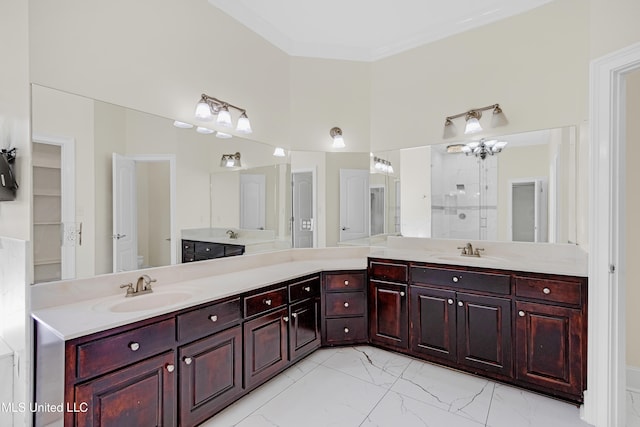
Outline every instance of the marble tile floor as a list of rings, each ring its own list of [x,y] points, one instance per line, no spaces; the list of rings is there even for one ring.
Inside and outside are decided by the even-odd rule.
[[[418,426],[441,427],[512,427],[516,426],[537,427],[586,427],[590,425],[579,419],[579,410],[576,406],[520,389],[424,362],[402,355],[367,346],[321,349],[317,351],[202,424],[203,427],[260,427],[264,426],[293,427],[407,427]],[[636,403],[629,408],[636,408],[640,420],[640,393],[627,398]],[[627,423],[629,427],[640,425]]]

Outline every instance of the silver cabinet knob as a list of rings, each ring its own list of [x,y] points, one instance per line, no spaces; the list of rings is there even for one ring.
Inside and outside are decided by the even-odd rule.
[[[311,290],[312,289],[308,286],[306,287],[304,287],[304,289],[306,292],[310,292]]]
[[[454,303],[454,300],[450,298],[450,299],[447,300],[448,304],[451,305]]]
[[[185,364],[190,365],[192,362],[192,358],[190,357],[184,357],[183,362],[184,360]]]
[[[284,316],[286,317],[283,317],[283,320],[285,323],[289,321],[289,317],[288,316]]]
[[[405,296],[405,292],[403,291],[401,291],[400,294],[401,297],[404,297]]]
[[[345,302],[344,305],[345,308],[348,308],[349,307],[349,303],[347,302]]]
[[[456,283],[460,280],[459,279],[457,276],[454,276],[452,279],[453,282]]]
[[[211,320],[213,322],[217,322],[218,320],[218,316],[216,315],[211,315],[210,317],[209,315],[209,320]]]
[[[129,344],[129,347],[131,351],[136,351],[140,348],[140,344],[137,342],[133,342]]]
[[[464,304],[462,301],[458,301],[458,306],[462,307]]]
[[[207,252],[211,251],[209,250],[211,249],[207,247],[205,250]]]
[[[349,333],[349,328],[345,327],[344,330],[344,332],[345,334]]]
[[[168,364],[166,367],[167,371],[171,373],[172,372],[175,370],[175,366],[172,364]]]
[[[293,317],[294,319],[297,318],[297,313],[293,313],[292,312],[291,317]]]
[[[520,317],[524,317],[525,316],[525,312],[521,310],[521,311],[518,312],[518,314]]]
[[[547,287],[543,288],[543,292],[546,296],[547,295],[551,293],[551,290],[548,288]]]
[[[349,280],[344,280],[344,285],[347,286],[349,285]]]
[[[266,299],[262,302],[265,302],[263,303],[269,306],[271,306],[272,302],[272,300],[270,299]]]

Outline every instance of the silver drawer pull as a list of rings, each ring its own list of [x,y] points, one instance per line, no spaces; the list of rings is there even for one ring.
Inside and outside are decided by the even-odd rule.
[[[294,319],[297,318],[297,313],[293,313],[292,312],[291,317],[293,317]]]
[[[344,280],[344,285],[347,286],[349,285],[349,281],[348,280]]]
[[[347,302],[345,302],[344,305],[345,308],[348,308],[349,307],[349,303]]]
[[[166,367],[167,371],[171,373],[172,372],[175,370],[175,366],[172,364],[168,364]]]
[[[285,323],[289,321],[289,317],[288,316],[284,316],[286,317],[283,317],[283,320]]]
[[[447,301],[449,305],[452,305],[454,302],[454,300],[452,299],[448,299]]]
[[[404,297],[405,296],[405,292],[401,291],[400,294],[401,297]]]
[[[304,289],[306,292],[310,292],[311,290],[312,289],[308,286],[306,287],[304,287]]]
[[[192,362],[192,358],[190,357],[184,357],[184,359],[183,359],[185,363],[185,364],[190,365]]]
[[[518,314],[520,317],[524,317],[525,316],[525,312],[521,310],[521,311],[518,312]]]
[[[209,250],[211,249],[207,247],[205,250],[207,252],[211,251]]]
[[[543,288],[543,292],[546,296],[547,295],[551,293],[551,290],[548,288],[547,287]]]
[[[218,320],[218,316],[216,315],[213,315],[209,316],[209,319],[213,322],[217,322]]]
[[[262,302],[265,302],[263,303],[269,306],[271,306],[272,302],[272,300],[270,299],[266,299]]]
[[[136,351],[140,348],[140,344],[137,342],[133,342],[129,344],[129,347],[131,351]]]
[[[344,330],[344,332],[345,334],[349,333],[349,328],[345,327]]]
[[[462,307],[464,304],[462,301],[458,301],[458,306]]]
[[[454,276],[452,279],[453,282],[456,283],[460,280],[459,279],[457,276]]]

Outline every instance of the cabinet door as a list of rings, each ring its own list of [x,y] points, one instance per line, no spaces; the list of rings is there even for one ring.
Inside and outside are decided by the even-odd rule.
[[[319,324],[320,320],[319,301],[314,298],[291,306],[290,311],[289,334],[289,358],[293,361],[307,354],[320,346],[320,331]]]
[[[511,303],[509,299],[461,293],[457,293],[457,337],[458,363],[477,369],[512,376],[512,358]]]
[[[370,338],[372,342],[400,349],[408,349],[407,285],[396,284],[371,280],[369,286],[369,292]]]
[[[237,326],[180,348],[179,353],[180,395],[180,426],[193,426],[205,420],[226,406],[238,397],[242,391],[242,328]]]
[[[410,286],[410,311],[411,315],[410,328],[411,351],[421,354],[452,361],[457,361],[456,320],[456,295],[454,291],[422,287]]]
[[[287,335],[288,309],[285,307],[247,322],[244,325],[245,388],[252,388],[264,382],[276,374],[288,364],[287,345]]]
[[[110,427],[171,426],[176,425],[176,375],[174,361],[174,351],[145,360],[82,384],[75,386],[75,404],[78,409],[87,408],[88,412],[78,412],[75,425],[81,427]]]
[[[565,393],[582,398],[583,384],[583,377],[585,358],[583,342],[583,320],[580,310],[544,304],[516,301],[517,314],[516,319],[516,379]]]

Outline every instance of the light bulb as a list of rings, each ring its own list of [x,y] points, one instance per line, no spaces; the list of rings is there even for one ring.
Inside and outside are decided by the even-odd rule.
[[[200,100],[196,106],[195,115],[197,119],[205,121],[209,121],[213,119],[213,115],[211,111],[211,109],[207,102],[203,99]]]

